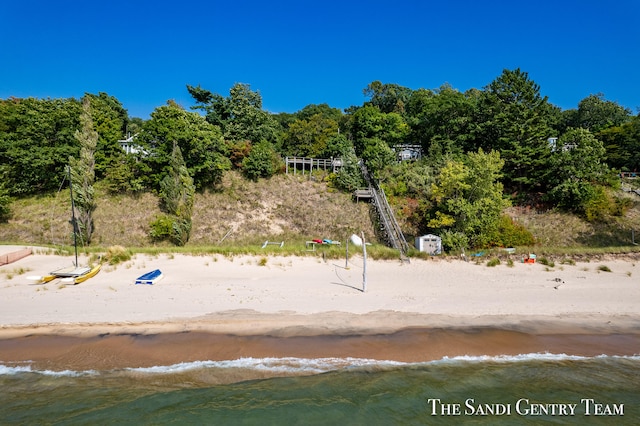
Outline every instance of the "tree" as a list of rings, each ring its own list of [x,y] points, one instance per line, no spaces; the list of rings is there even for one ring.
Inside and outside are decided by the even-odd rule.
[[[149,178],[152,186],[157,188],[160,182],[167,173],[168,167],[173,150],[174,143],[178,143],[188,171],[197,189],[218,183],[224,171],[229,169],[230,165],[227,155],[227,150],[218,127],[212,125],[197,113],[186,111],[174,102],[170,101],[166,105],[158,108],[151,114],[151,119],[144,123],[143,130],[136,139],[150,154],[142,159],[148,164],[151,170]]]
[[[362,158],[365,162],[369,170],[375,178],[379,178],[380,172],[387,166],[393,164],[397,161],[397,154],[391,149],[387,143],[379,138],[368,138],[363,141],[365,148],[361,155]]]
[[[103,179],[108,172],[116,163],[121,162],[125,155],[118,142],[121,139],[126,136],[129,121],[127,111],[117,99],[101,91],[98,95],[88,94],[84,95],[91,100],[91,107],[92,119],[98,138],[95,157],[96,165],[96,176]]]
[[[206,114],[206,119],[209,123],[219,126],[225,139],[231,141],[238,141],[247,140],[257,143],[263,139],[276,144],[280,128],[275,117],[262,109],[262,98],[259,92],[251,90],[248,84],[237,83],[230,90],[230,96],[226,98],[218,94],[214,94],[198,86],[196,87],[187,85],[187,89],[197,103],[195,108],[204,110]]]
[[[594,189],[598,186],[609,185],[611,181],[611,173],[604,160],[606,151],[601,141],[595,138],[588,130],[580,128],[570,130],[559,138],[556,149],[551,156],[550,163],[553,172],[549,177],[549,191],[547,195],[548,200],[564,209],[578,213],[584,214],[586,206],[598,192]]]
[[[79,147],[73,133],[79,128],[80,103],[73,99],[42,99],[29,98],[23,99],[11,98],[7,100],[0,100],[0,170],[11,195],[26,195],[57,189],[69,158],[78,154]]]
[[[103,182],[107,190],[114,194],[124,192],[133,193],[131,194],[139,193],[147,189],[146,185],[148,182],[147,176],[151,173],[151,169],[148,164],[144,161],[144,153],[122,155],[116,162],[115,160],[107,171]]]
[[[353,147],[352,143],[348,140],[344,133],[337,133],[332,136],[327,140],[327,144],[324,149],[320,154],[321,157],[326,158],[338,158],[344,155],[345,152],[349,151],[349,152],[353,151]]]
[[[459,154],[469,149],[468,143],[475,113],[477,97],[459,92],[445,84],[436,92],[421,90],[413,92],[407,110],[407,120],[411,128],[409,139],[415,143],[419,143],[425,152],[431,157],[445,157],[451,154]]]
[[[597,133],[595,136],[602,141],[606,149],[607,163],[611,167],[626,171],[640,171],[640,115],[633,117],[630,121],[618,126],[608,128]]]
[[[193,180],[189,174],[178,144],[174,141],[171,157],[169,172],[162,180],[160,194],[163,210],[169,215],[157,219],[151,224],[152,236],[157,239],[169,238],[175,245],[184,246],[189,240],[192,224],[192,214],[194,202],[195,190]]]
[[[346,147],[340,156],[342,164],[342,166],[338,172],[330,178],[332,183],[336,188],[349,192],[353,192],[357,189],[362,188],[365,184],[360,167],[358,163],[358,159],[353,148],[354,147]]]
[[[298,119],[294,121],[284,133],[282,143],[282,150],[285,155],[319,158],[323,158],[327,157],[326,152],[331,140],[338,134],[338,123],[334,120],[317,113],[306,119]]]
[[[547,162],[550,152],[548,140],[553,134],[548,122],[552,109],[546,97],[541,97],[539,86],[531,80],[526,72],[515,70],[504,70],[502,74],[487,86],[481,94],[478,105],[476,122],[472,131],[472,144],[474,150],[480,148],[486,151],[498,150],[505,163],[504,169],[505,181],[512,191],[534,192],[543,190],[546,176],[549,172]]]
[[[79,158],[70,157],[69,160],[71,170],[70,175],[74,204],[77,211],[77,230],[74,223],[74,232],[79,232],[82,241],[87,245],[91,243],[92,236],[94,228],[93,213],[97,206],[95,199],[93,186],[95,179],[95,155],[98,139],[98,134],[94,129],[91,111],[91,102],[89,97],[85,96],[82,101],[82,110],[80,118],[81,128],[76,131],[74,135],[80,146]]]
[[[362,156],[366,163],[367,159],[364,155],[368,144],[377,144],[378,140],[382,141],[391,149],[403,144],[409,132],[409,128],[401,115],[394,113],[382,113],[376,106],[366,105],[352,113],[350,128],[354,146],[357,155]]]
[[[473,247],[485,247],[500,244],[499,229],[502,210],[510,204],[503,197],[503,187],[500,181],[502,168],[504,163],[497,151],[485,153],[481,149],[476,153],[469,153],[466,157],[466,162],[451,160],[440,171],[431,189],[431,201],[433,206],[429,214],[427,222],[428,227],[443,234],[443,243],[450,248],[460,248],[458,244],[468,244]]]
[[[412,94],[412,89],[395,84],[384,84],[379,81],[372,81],[363,91],[364,96],[369,98],[368,104],[377,107],[382,113],[393,113],[404,114],[406,105]]]
[[[603,93],[599,93],[590,95],[579,102],[577,112],[569,116],[571,121],[567,123],[567,127],[583,128],[595,133],[608,128],[622,125],[630,120],[632,115],[630,110],[621,106],[615,102],[606,100]]]
[[[260,178],[268,178],[272,176],[276,173],[281,162],[280,158],[270,142],[265,140],[253,145],[248,154],[242,161],[242,170],[244,175],[251,180],[256,181]]]
[[[326,119],[332,120],[339,123],[343,115],[339,109],[330,107],[328,104],[324,103],[322,104],[311,104],[306,106],[296,113],[295,112],[295,117],[300,120],[308,120],[315,115],[319,115]]]
[[[11,206],[12,199],[9,194],[9,192],[6,188],[4,182],[0,182],[0,223],[8,221],[11,216],[11,210],[10,206]]]

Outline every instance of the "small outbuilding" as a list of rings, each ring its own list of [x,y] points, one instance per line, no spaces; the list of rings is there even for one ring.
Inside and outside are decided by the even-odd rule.
[[[421,252],[425,252],[431,255],[436,255],[441,254],[442,246],[441,237],[431,234],[426,235],[415,238],[415,247]]]

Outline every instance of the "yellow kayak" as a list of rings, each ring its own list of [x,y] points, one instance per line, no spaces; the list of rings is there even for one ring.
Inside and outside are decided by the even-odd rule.
[[[34,284],[44,284],[49,282],[57,278],[56,275],[47,275],[43,276],[27,276],[26,278]]]
[[[60,282],[64,284],[78,284],[83,282],[95,276],[99,272],[101,268],[101,264],[98,264],[90,269],[89,271],[83,274],[78,276],[62,278]]]

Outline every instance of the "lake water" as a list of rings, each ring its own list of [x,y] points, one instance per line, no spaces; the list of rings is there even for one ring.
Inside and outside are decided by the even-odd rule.
[[[451,423],[484,424],[637,424],[640,417],[640,356],[571,356],[559,354],[535,353],[522,355],[451,357],[427,362],[407,363],[349,358],[244,358],[227,361],[201,361],[146,368],[125,368],[101,371],[59,371],[35,370],[29,362],[0,365],[0,424],[93,424],[132,424],[315,425],[411,425]]]

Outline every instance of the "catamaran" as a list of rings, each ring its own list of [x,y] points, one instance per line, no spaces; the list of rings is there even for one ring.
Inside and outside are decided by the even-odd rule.
[[[36,283],[43,284],[58,279],[64,284],[78,284],[85,281],[94,276],[100,271],[101,267],[100,263],[91,267],[78,265],[77,235],[79,232],[77,221],[75,214],[75,205],[73,197],[73,190],[69,165],[66,169],[69,184],[71,203],[71,222],[73,229],[73,233],[75,257],[75,262],[73,266],[61,268],[51,272],[47,275],[43,276],[29,276],[27,279]]]

